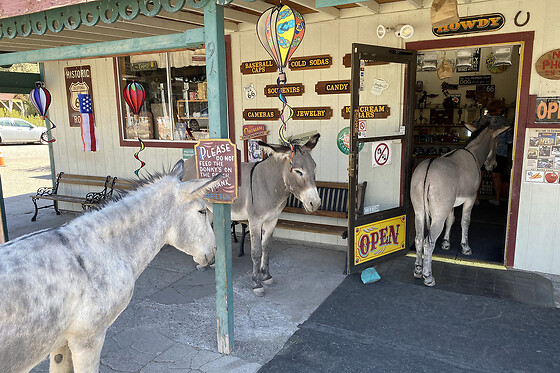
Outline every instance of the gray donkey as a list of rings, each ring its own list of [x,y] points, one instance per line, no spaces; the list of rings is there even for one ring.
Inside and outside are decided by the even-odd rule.
[[[426,160],[419,164],[412,175],[411,184],[411,201],[414,207],[416,236],[415,238],[416,256],[414,275],[417,279],[423,277],[425,286],[435,286],[435,281],[431,268],[432,255],[436,241],[443,230],[445,223],[445,232],[442,244],[442,249],[447,250],[450,246],[449,242],[451,227],[454,221],[454,207],[463,205],[461,222],[462,234],[461,245],[463,254],[471,255],[472,251],[468,243],[468,233],[471,212],[475,202],[481,179],[480,169],[483,163],[487,170],[492,170],[496,165],[496,158],[497,136],[511,127],[506,127],[495,129],[488,128],[488,124],[479,128],[469,125],[464,125],[473,133],[470,140],[464,148],[458,149],[437,158]]]
[[[316,164],[309,153],[316,145],[321,134],[316,134],[304,145],[293,145],[293,150],[288,146],[270,144],[258,142],[270,157],[258,163],[242,163],[240,168],[242,182],[238,192],[238,197],[231,206],[231,221],[248,221],[251,238],[251,246],[253,291],[256,296],[264,296],[263,282],[267,286],[273,283],[269,268],[269,243],[281,212],[285,206],[291,193],[302,202],[304,207],[307,211],[312,212],[320,207],[321,201],[315,183],[315,172]],[[194,156],[187,163],[185,177],[196,177]],[[208,207],[212,210],[212,205],[208,202]]]
[[[183,161],[179,161],[169,175],[158,175],[154,180],[99,210],[85,213],[59,228],[39,231],[22,237],[0,246],[0,373],[26,373],[50,353],[50,373],[93,373],[99,371],[100,355],[106,331],[128,304],[132,296],[135,281],[164,245],[169,244],[190,255],[201,267],[212,263],[215,252],[215,240],[206,212],[206,207],[199,196],[219,182],[219,178],[180,182],[183,175]]]

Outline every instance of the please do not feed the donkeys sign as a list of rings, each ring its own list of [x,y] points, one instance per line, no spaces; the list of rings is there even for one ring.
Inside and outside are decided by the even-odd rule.
[[[237,156],[236,145],[232,143],[229,139],[209,139],[207,140],[200,140],[195,146],[195,158],[196,162],[197,178],[210,178],[220,173],[224,176],[217,186],[207,191],[203,198],[220,203],[232,203],[237,198],[238,186],[238,179]]]

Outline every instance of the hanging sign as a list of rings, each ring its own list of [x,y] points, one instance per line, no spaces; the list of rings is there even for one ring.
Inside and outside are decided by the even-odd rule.
[[[558,80],[560,79],[560,49],[556,49],[548,52],[544,54],[539,58],[535,64],[536,72],[541,76],[547,79]]]
[[[367,60],[362,60],[364,65],[365,66],[384,65],[389,64],[389,62],[384,62],[372,60],[369,60],[365,59]],[[349,53],[343,56],[343,64],[346,68],[350,68],[351,67],[352,59],[351,53]]]
[[[243,112],[243,118],[246,120],[257,120],[261,121],[266,120],[276,120],[280,118],[280,110],[275,108],[270,109],[245,109]]]
[[[327,94],[345,94],[351,92],[350,87],[351,80],[336,80],[334,81],[321,81],[316,83],[315,88],[315,92],[320,95]]]
[[[372,167],[378,167],[392,164],[392,157],[391,142],[384,141],[380,142],[372,142]]]
[[[269,132],[264,125],[258,124],[260,125],[243,125],[243,134],[240,138],[240,140],[245,140],[257,138],[264,136],[267,136]]]
[[[221,203],[232,203],[237,197],[238,188],[237,179],[238,170],[237,167],[237,156],[236,145],[232,143],[229,139],[207,139],[203,140],[199,140],[195,147],[195,158],[196,162],[197,178],[210,178],[220,173],[224,175],[223,179],[214,187],[209,190],[205,193],[204,198],[213,201]]]
[[[329,68],[332,64],[332,57],[329,55],[316,55],[318,56],[313,56],[293,58],[289,61],[289,66],[291,70],[301,70],[316,69]]]
[[[273,60],[261,60],[259,61],[243,62],[240,67],[241,74],[253,74],[268,73],[277,72],[277,66]]]
[[[147,71],[153,71],[158,69],[157,61],[147,61],[145,62],[132,63],[130,64],[131,70],[132,72]]]
[[[285,84],[282,88],[282,94],[285,96],[302,96],[305,90],[303,83],[295,83],[293,84]],[[264,89],[265,96],[270,97],[277,97],[279,88],[278,85],[267,85]]]
[[[80,127],[81,117],[80,108],[78,98],[78,94],[88,94],[92,99],[91,103],[93,111],[93,100],[92,79],[91,68],[88,64],[83,66],[64,67],[64,74],[68,107],[68,111],[70,127]]]
[[[472,85],[491,84],[491,75],[472,75],[470,76],[460,76],[459,79],[459,85]]]
[[[355,266],[376,258],[401,250],[406,248],[406,215],[402,215],[356,227],[354,234],[354,250]]]
[[[313,120],[330,119],[333,114],[332,108],[328,107],[301,107],[297,108],[293,108],[294,113],[292,119],[297,120]]]
[[[432,28],[433,34],[439,37],[482,32],[501,30],[505,23],[505,17],[500,13],[492,13],[492,14],[464,17],[460,17],[458,22],[443,26],[434,28]]]
[[[358,119],[378,119],[387,118],[390,114],[390,108],[386,105],[362,105],[358,107],[359,112]],[[342,110],[341,109],[341,114],[344,119],[350,119],[350,106],[344,106]]]
[[[536,112],[535,123],[560,123],[560,97],[536,97]],[[560,144],[560,137],[559,142]]]

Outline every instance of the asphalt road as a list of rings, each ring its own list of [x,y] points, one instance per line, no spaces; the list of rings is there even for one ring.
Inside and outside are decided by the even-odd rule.
[[[12,197],[35,192],[40,187],[47,186],[51,186],[50,177],[50,170],[49,151],[47,145],[1,145],[0,149],[2,152],[6,166],[0,167],[0,173],[4,198]]]

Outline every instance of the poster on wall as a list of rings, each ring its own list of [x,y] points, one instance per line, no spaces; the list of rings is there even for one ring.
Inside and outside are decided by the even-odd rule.
[[[528,145],[526,149],[526,155],[525,174],[524,181],[530,183],[559,184],[560,168],[560,129],[549,129],[545,128],[539,129],[532,128],[527,130]]]
[[[65,67],[64,72],[68,109],[70,127],[80,127],[81,118],[78,99],[78,94],[89,94],[91,98],[92,110],[94,106],[93,100],[92,77],[90,65],[84,65],[80,66]]]

